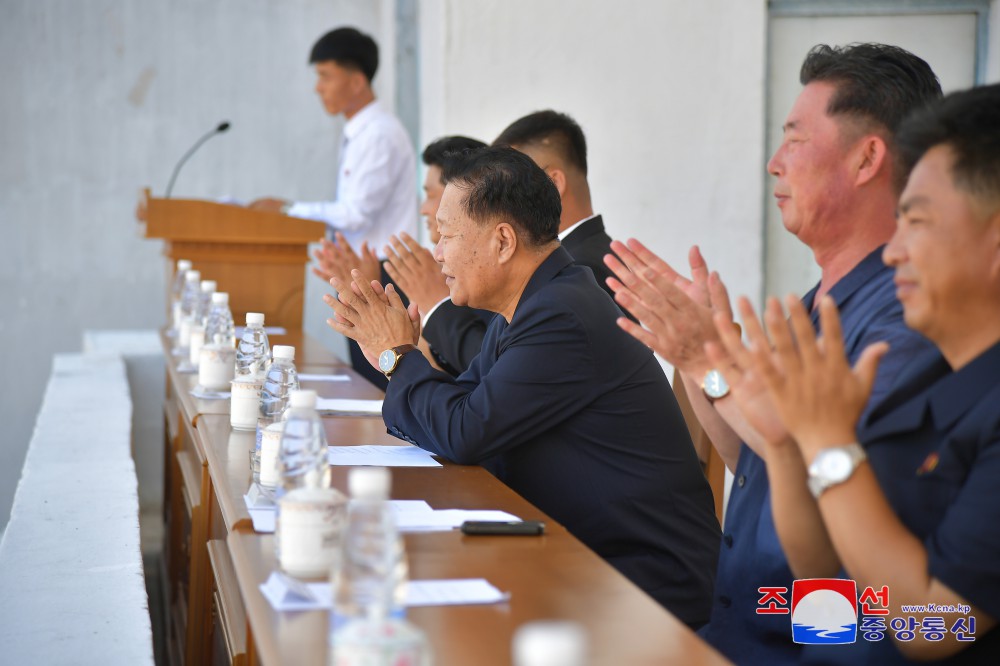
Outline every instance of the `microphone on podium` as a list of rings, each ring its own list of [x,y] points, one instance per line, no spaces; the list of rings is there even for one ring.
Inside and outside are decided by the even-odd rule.
[[[177,176],[181,168],[184,164],[202,144],[215,135],[225,132],[231,127],[229,121],[223,121],[204,135],[184,154],[175,167],[168,184],[164,198],[169,198]]]

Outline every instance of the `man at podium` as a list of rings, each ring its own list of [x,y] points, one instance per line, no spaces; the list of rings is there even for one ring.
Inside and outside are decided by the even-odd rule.
[[[345,117],[335,200],[331,201],[292,201],[271,197],[259,199],[250,204],[251,208],[283,213],[294,217],[323,221],[328,227],[328,236],[332,241],[335,231],[340,231],[351,245],[365,252],[369,246],[379,253],[390,241],[390,237],[404,232],[415,236],[417,231],[416,162],[412,143],[401,122],[377,101],[371,84],[378,66],[378,47],[372,38],[354,28],[342,27],[325,34],[312,48],[310,60],[317,74],[316,90],[328,114]],[[370,367],[352,344],[352,363],[358,371],[377,383],[384,383],[384,378]]]

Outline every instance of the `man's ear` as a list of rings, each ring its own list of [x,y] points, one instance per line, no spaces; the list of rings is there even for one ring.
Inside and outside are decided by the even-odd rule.
[[[988,227],[988,232],[986,235],[986,242],[989,243],[994,254],[994,258],[991,264],[990,269],[991,277],[999,287],[1000,285],[1000,210],[996,210],[987,221]]]
[[[884,170],[891,169],[887,146],[883,138],[875,134],[869,134],[860,139],[854,151],[855,184],[859,186],[868,183],[877,177]]]
[[[496,253],[497,263],[501,265],[508,262],[513,258],[517,248],[518,238],[515,230],[511,224],[506,222],[501,222],[495,227],[494,238],[496,246]]]
[[[555,185],[559,193],[561,199],[563,198],[566,190],[566,183],[567,181],[565,172],[563,170],[556,168],[549,168],[547,174]]]
[[[370,87],[370,83],[364,73],[359,70],[353,70],[351,78],[351,90],[354,95],[359,95],[364,92],[366,88]]]

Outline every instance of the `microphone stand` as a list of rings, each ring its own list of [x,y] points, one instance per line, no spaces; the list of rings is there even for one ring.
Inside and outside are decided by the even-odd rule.
[[[177,176],[181,168],[192,155],[196,152],[198,148],[214,135],[225,132],[231,127],[229,121],[224,121],[201,137],[182,157],[175,167],[168,184],[164,198],[170,198],[171,193]]]

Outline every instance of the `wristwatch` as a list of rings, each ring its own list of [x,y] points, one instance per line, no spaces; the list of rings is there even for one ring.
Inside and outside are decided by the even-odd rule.
[[[703,393],[708,401],[712,403],[727,396],[730,391],[730,387],[720,372],[716,369],[711,369],[706,373],[701,386]]]
[[[405,344],[390,349],[384,350],[379,356],[379,369],[385,374],[387,378],[391,376],[396,369],[401,358],[405,354],[416,349],[416,346],[412,344]]]
[[[818,499],[823,492],[831,487],[847,481],[860,464],[868,458],[865,451],[857,442],[845,445],[826,448],[820,451],[808,468],[808,486],[814,497]]]

